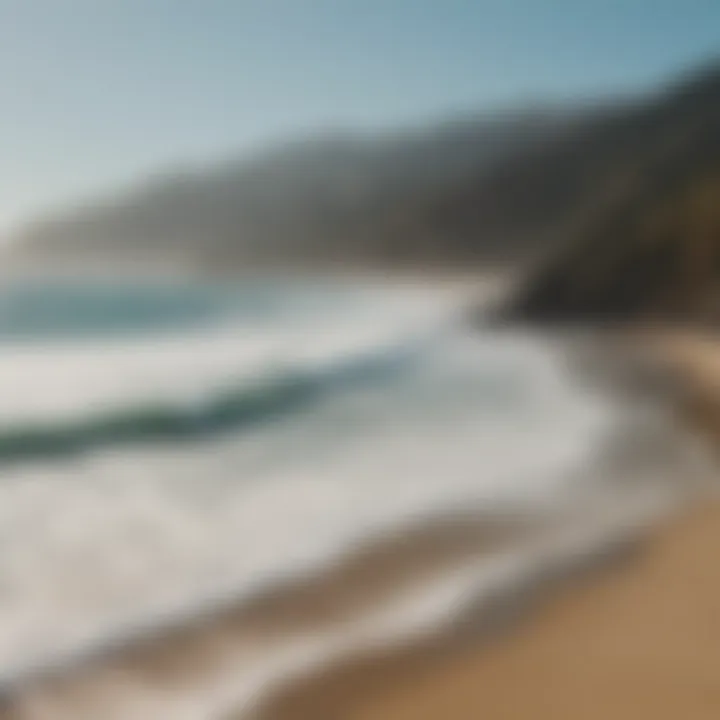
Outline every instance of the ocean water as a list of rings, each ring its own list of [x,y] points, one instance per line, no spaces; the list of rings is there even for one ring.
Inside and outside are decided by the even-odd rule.
[[[567,370],[562,349],[538,338],[470,329],[463,321],[468,289],[417,285],[267,280],[217,286],[147,283],[35,282],[7,286],[0,294],[0,677],[208,598],[225,593],[240,598],[267,584],[315,569],[368,540],[423,517],[476,508],[488,511],[554,502],[585,477],[581,473],[616,424],[618,409],[611,400],[580,385]]]

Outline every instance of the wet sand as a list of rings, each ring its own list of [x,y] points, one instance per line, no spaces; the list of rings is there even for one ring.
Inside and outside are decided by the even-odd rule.
[[[304,639],[343,632],[343,628],[423,585],[473,559],[480,558],[522,538],[534,529],[535,520],[518,517],[500,518],[470,514],[464,518],[455,515],[429,523],[422,522],[359,549],[325,572],[259,593],[257,597],[238,604],[228,598],[226,605],[211,605],[195,616],[181,617],[153,629],[98,648],[87,656],[80,655],[30,674],[26,679],[11,683],[0,696],[0,720],[94,720],[99,717],[138,720],[156,718],[205,720],[218,717],[215,706],[225,707],[224,696],[243,696],[235,680],[275,656],[279,656]]]
[[[325,673],[351,664],[354,690],[380,679],[393,682],[411,670],[454,656],[458,648],[477,645],[514,618],[528,600],[536,600],[535,589],[564,575],[568,566],[579,569],[627,554],[649,527],[637,518],[667,512],[664,499],[656,508],[654,485],[651,495],[639,491],[632,509],[618,508],[615,494],[590,497],[544,519],[519,515],[505,518],[455,515],[433,524],[423,521],[416,528],[382,539],[352,555],[329,571],[236,606],[213,607],[194,618],[180,618],[177,624],[100,649],[97,653],[9,687],[0,702],[1,720],[71,720],[163,718],[170,720],[220,720],[226,718],[279,718],[338,719],[357,697],[342,680],[340,693],[333,689],[334,680]],[[426,593],[435,598],[436,588],[449,586],[454,589],[436,614],[434,598],[426,626]],[[320,675],[307,683],[307,673]]]
[[[609,566],[603,571],[571,584],[508,628],[492,642],[456,643],[454,648],[431,646],[375,659],[333,672],[276,706],[266,718],[331,720],[517,720],[604,720],[611,718],[634,720],[713,720],[720,715],[720,613],[720,566],[717,562],[717,549],[720,544],[720,505],[691,511],[662,530],[633,561]]]

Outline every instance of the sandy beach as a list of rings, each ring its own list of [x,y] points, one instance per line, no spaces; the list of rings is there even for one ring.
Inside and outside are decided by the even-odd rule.
[[[720,687],[717,682],[717,668],[720,664],[720,575],[715,556],[720,537],[720,505],[712,488],[659,525],[631,556],[566,583],[492,639],[409,648],[351,664],[315,678],[279,699],[263,717],[269,720],[412,720],[537,719],[562,720],[616,718],[631,720],[688,718],[694,720],[710,720],[720,715]],[[720,414],[720,348],[713,339],[692,336],[652,338],[653,348],[680,380],[680,412],[704,437],[717,438]]]
[[[1,720],[18,720],[159,717],[284,719],[364,717],[365,703],[408,688],[415,695],[414,676],[429,674],[432,682],[441,670],[457,678],[474,664],[474,652],[480,658],[493,657],[493,637],[502,637],[533,611],[543,590],[577,577],[634,556],[636,545],[651,528],[638,518],[656,518],[657,512],[638,494],[636,508],[621,522],[613,499],[602,511],[585,504],[539,523],[530,518],[510,518],[505,522],[479,516],[454,517],[390,537],[349,557],[330,572],[258,597],[254,602],[211,608],[195,617],[177,618],[177,622],[99,649],[95,654],[45,670],[5,689],[0,706]],[[471,580],[437,617],[430,616],[427,627],[412,618],[430,588],[464,576]],[[668,508],[662,502],[658,511],[664,515]]]
[[[475,718],[573,720],[579,718],[676,719],[710,720],[717,717],[720,704],[717,670],[720,659],[720,573],[714,556],[720,530],[720,506],[714,504],[685,513],[662,529],[631,562],[611,566],[558,593],[542,607],[526,616],[494,643],[421,657],[411,653],[326,677],[322,686],[300,695],[268,717],[369,720],[471,720]]]
[[[429,720],[489,718],[695,718],[716,717],[720,694],[710,681],[720,655],[720,625],[712,619],[720,600],[720,576],[711,557],[720,523],[720,509],[705,486],[697,488],[685,452],[687,447],[673,427],[645,425],[636,418],[617,432],[628,439],[617,456],[603,451],[604,464],[591,470],[600,477],[599,493],[566,498],[564,510],[555,509],[548,515],[484,515],[470,512],[418,523],[343,557],[329,571],[272,589],[238,605],[229,598],[192,616],[181,616],[98,649],[94,654],[64,661],[5,687],[0,704],[1,720],[75,720],[151,718],[221,720]],[[713,343],[658,339],[646,345],[681,381],[678,392],[684,401],[706,397],[716,351]],[[445,610],[422,626],[423,597],[464,573],[473,583],[464,591],[447,597]],[[637,369],[621,361],[629,376],[617,383],[635,386]],[[664,484],[669,494],[655,507],[656,489]],[[696,400],[680,407],[692,419]]]

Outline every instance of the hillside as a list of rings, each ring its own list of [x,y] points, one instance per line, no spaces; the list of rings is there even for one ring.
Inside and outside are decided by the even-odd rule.
[[[260,265],[331,264],[414,267],[445,266],[469,268],[492,264],[520,263],[532,268],[508,315],[548,319],[567,315],[609,317],[650,310],[684,313],[691,302],[689,286],[708,303],[707,283],[717,229],[718,138],[720,107],[720,67],[715,64],[664,89],[628,100],[468,118],[423,130],[381,135],[333,134],[307,138],[240,160],[154,179],[130,192],[29,226],[15,244],[17,257],[56,261],[129,259],[135,262],[181,262],[194,268],[227,271]]]
[[[409,263],[444,257],[447,245],[443,227],[438,227],[432,239],[422,232],[427,225],[422,213],[436,197],[465,184],[478,170],[506,162],[508,157],[556,137],[581,120],[582,111],[562,108],[457,120],[426,129],[381,135],[331,134],[302,139],[243,159],[160,177],[103,202],[91,203],[58,217],[49,217],[24,229],[14,246],[19,257],[70,261],[91,259],[178,260],[208,268],[229,268],[256,263],[331,262]]]
[[[597,320],[606,322],[630,319],[656,320],[716,320],[720,309],[720,64],[675,87],[623,123],[619,130],[631,151],[617,162],[597,205],[557,249],[534,268],[504,314],[509,318],[539,321]]]

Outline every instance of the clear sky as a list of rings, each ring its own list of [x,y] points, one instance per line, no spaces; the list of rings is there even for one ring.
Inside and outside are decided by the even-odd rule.
[[[533,98],[563,97],[644,86],[720,52],[720,0],[0,0],[0,230],[41,210],[56,207],[178,163],[224,157],[296,132],[336,126],[379,127],[416,123],[456,111],[498,107]]]

